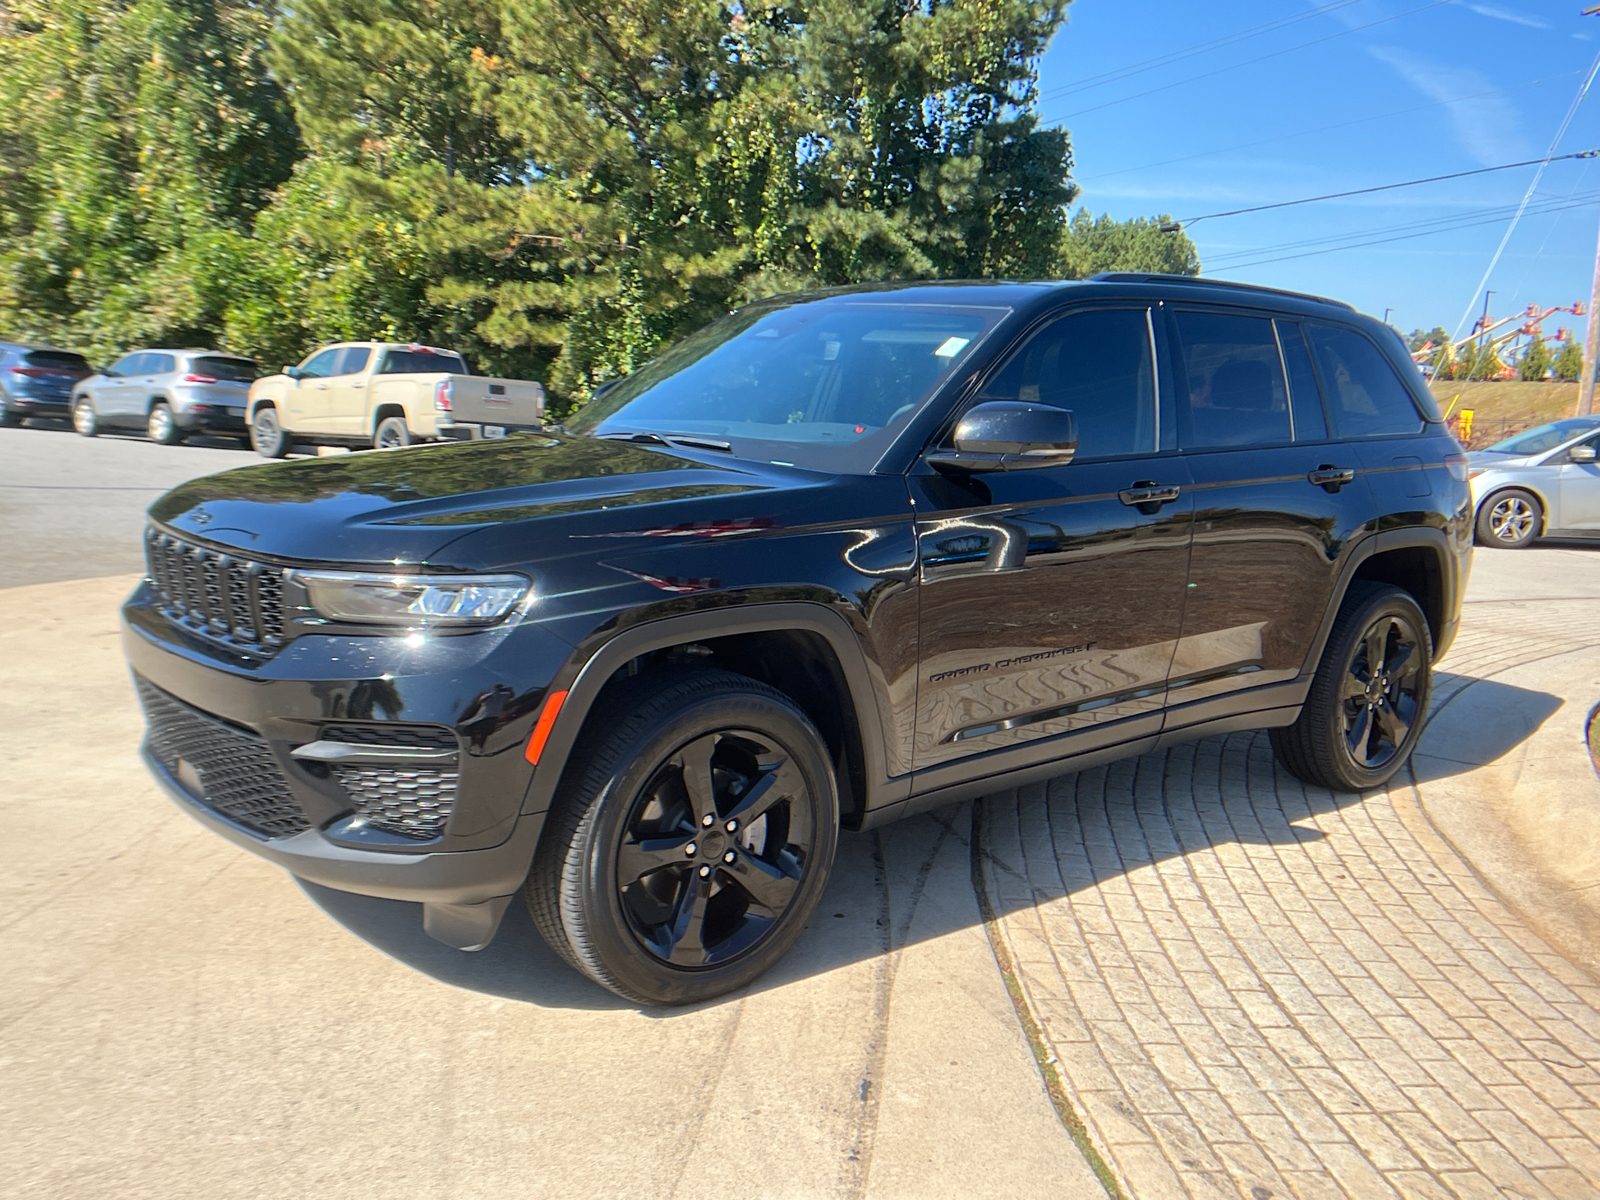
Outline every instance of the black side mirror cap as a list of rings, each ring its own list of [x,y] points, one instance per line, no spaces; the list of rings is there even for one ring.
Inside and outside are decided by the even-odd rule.
[[[1069,465],[1079,445],[1073,412],[1047,405],[1015,401],[990,401],[975,406],[959,420],[952,438],[952,448],[935,450],[926,456],[928,463],[941,471],[972,473],[1033,469]]]

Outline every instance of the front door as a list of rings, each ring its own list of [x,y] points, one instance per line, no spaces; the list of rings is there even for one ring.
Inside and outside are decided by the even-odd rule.
[[[1600,531],[1600,464],[1594,461],[1582,462],[1570,461],[1570,448],[1558,454],[1557,459],[1565,460],[1560,467],[1560,506],[1558,519],[1560,528],[1593,534]],[[1600,435],[1576,444],[1600,452]]]
[[[286,426],[298,432],[313,433],[333,433],[328,426],[329,380],[336,372],[345,347],[331,347],[318,351],[299,367],[300,376],[285,398],[288,410]]]
[[[1371,512],[1370,492],[1354,448],[1332,441],[1301,323],[1245,311],[1185,306],[1169,313],[1180,441],[1193,484],[1194,536],[1183,630],[1172,669],[1167,730],[1274,704],[1272,694],[1235,695],[1298,677],[1332,598],[1347,548]]]
[[[1073,410],[1079,432],[1078,458],[1069,466],[947,477],[923,464],[910,477],[917,520],[922,588],[915,760],[919,789],[957,780],[960,759],[984,770],[1021,766],[1159,732],[1168,672],[1181,622],[1190,538],[1190,502],[1169,419],[1163,424],[1158,381],[1156,315],[1143,305],[1078,311],[1058,318],[1035,333],[987,382],[974,402],[1007,398]]]
[[[333,375],[326,382],[326,390],[323,396],[323,411],[322,426],[329,432],[340,436],[354,437],[372,433],[365,427],[368,409],[365,370],[372,352],[370,346],[347,346],[342,350]]]

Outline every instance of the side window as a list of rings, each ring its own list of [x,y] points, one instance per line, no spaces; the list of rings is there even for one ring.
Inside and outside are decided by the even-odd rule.
[[[1320,372],[1337,435],[1343,439],[1419,433],[1424,423],[1409,393],[1391,365],[1373,343],[1356,331],[1311,323],[1307,328]]]
[[[1007,399],[1046,404],[1073,411],[1077,425],[1080,459],[1093,459],[1153,453],[1156,446],[1155,380],[1150,319],[1147,308],[1087,311],[1066,316],[1044,328],[1025,344],[987,384],[979,400]]]
[[[325,378],[334,374],[336,361],[343,351],[339,348],[330,348],[314,355],[303,364],[300,369],[304,375],[319,378]]]
[[[359,373],[365,368],[371,353],[370,347],[360,346],[354,346],[344,349],[334,373],[338,375],[350,375]]]
[[[1185,448],[1226,447],[1289,442],[1292,434],[1283,367],[1271,319],[1216,312],[1180,311],[1174,314],[1186,387],[1179,387],[1187,423],[1180,436]]]
[[[164,374],[173,372],[176,366],[175,357],[169,354],[150,354],[146,356],[148,360],[142,372],[144,374]]]
[[[141,354],[136,353],[126,355],[112,364],[111,370],[119,376],[127,377],[139,373],[139,366],[145,356]]]
[[[1299,323],[1277,320],[1275,324],[1290,390],[1290,400],[1294,437],[1297,442],[1323,441],[1327,436],[1327,422],[1310,356]]]

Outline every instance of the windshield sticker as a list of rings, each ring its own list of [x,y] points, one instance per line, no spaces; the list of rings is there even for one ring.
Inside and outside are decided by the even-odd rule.
[[[950,336],[934,350],[935,356],[946,358],[953,358],[964,348],[969,344],[971,339],[957,336]]]

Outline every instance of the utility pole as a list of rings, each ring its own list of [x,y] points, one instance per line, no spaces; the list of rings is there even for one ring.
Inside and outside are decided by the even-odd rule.
[[[1593,400],[1595,381],[1597,347],[1600,347],[1600,317],[1596,313],[1596,304],[1600,304],[1600,237],[1597,237],[1596,259],[1592,285],[1582,374],[1577,412],[1579,416],[1593,413]],[[1581,15],[1588,16],[1600,14],[1600,3],[1583,9]]]

